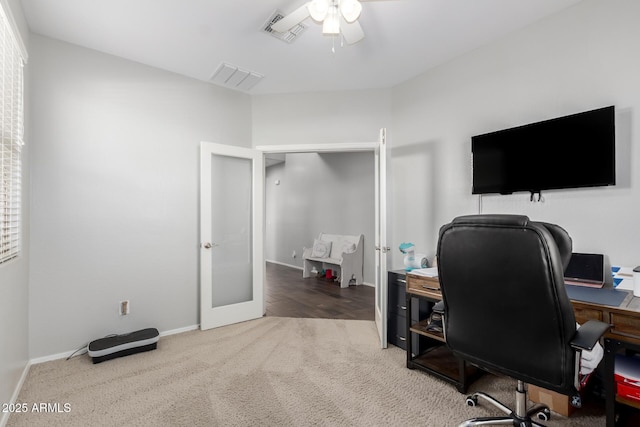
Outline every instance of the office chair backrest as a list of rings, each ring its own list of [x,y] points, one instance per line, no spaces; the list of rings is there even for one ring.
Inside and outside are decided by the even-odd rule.
[[[496,371],[528,383],[568,394],[574,392],[575,353],[568,344],[576,330],[574,313],[564,287],[563,271],[571,256],[571,239],[562,228],[550,224],[531,222],[527,216],[505,215],[473,215],[458,218],[441,228],[437,251],[439,275],[445,308],[445,330],[447,343],[455,354],[490,371]]]

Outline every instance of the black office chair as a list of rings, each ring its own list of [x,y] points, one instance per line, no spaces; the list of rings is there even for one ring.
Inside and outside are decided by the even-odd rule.
[[[508,415],[501,417],[481,417],[465,421],[461,426],[504,424],[522,426],[541,425],[531,419],[536,413],[541,420],[549,419],[549,408],[538,404],[527,410],[527,383],[571,396],[573,406],[581,406],[579,391],[580,354],[582,350],[590,350],[610,326],[604,322],[589,321],[577,329],[573,310],[564,287],[563,272],[571,257],[572,241],[566,231],[559,226],[531,221],[526,216],[508,215],[472,215],[457,218],[441,228],[437,249],[439,276],[444,306],[444,331],[447,344],[455,355],[487,371],[507,375],[517,380],[515,412],[489,395],[479,392],[467,397],[467,405],[476,406],[479,397],[495,406]]]

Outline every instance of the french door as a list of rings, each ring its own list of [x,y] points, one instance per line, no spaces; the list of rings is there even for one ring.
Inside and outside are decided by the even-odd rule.
[[[200,230],[200,325],[203,330],[258,318],[264,315],[264,280],[265,270],[263,241],[264,205],[264,176],[263,153],[257,150],[207,142],[201,142]]]
[[[376,255],[375,260],[375,284],[376,288],[375,293],[375,320],[382,348],[387,348],[387,327],[388,323],[387,318],[388,295],[387,254],[390,249],[387,242],[387,219],[386,212],[387,188],[386,181],[387,177],[386,170],[386,129],[380,129],[379,143],[375,151],[375,239],[375,250]]]

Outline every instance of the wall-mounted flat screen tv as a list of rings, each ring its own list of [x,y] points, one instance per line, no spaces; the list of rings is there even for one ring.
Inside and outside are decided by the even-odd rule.
[[[615,185],[615,137],[614,106],[594,110],[476,136],[472,137],[473,175],[472,194],[485,194],[490,193],[509,194],[521,191],[536,193],[546,190]]]

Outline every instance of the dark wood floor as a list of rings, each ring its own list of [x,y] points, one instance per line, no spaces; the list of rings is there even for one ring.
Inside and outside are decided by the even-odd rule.
[[[370,286],[362,285],[340,288],[339,283],[322,278],[311,278],[303,279],[301,270],[272,263],[266,263],[266,315],[277,317],[312,318],[352,319],[359,320],[374,320],[375,289]]]

